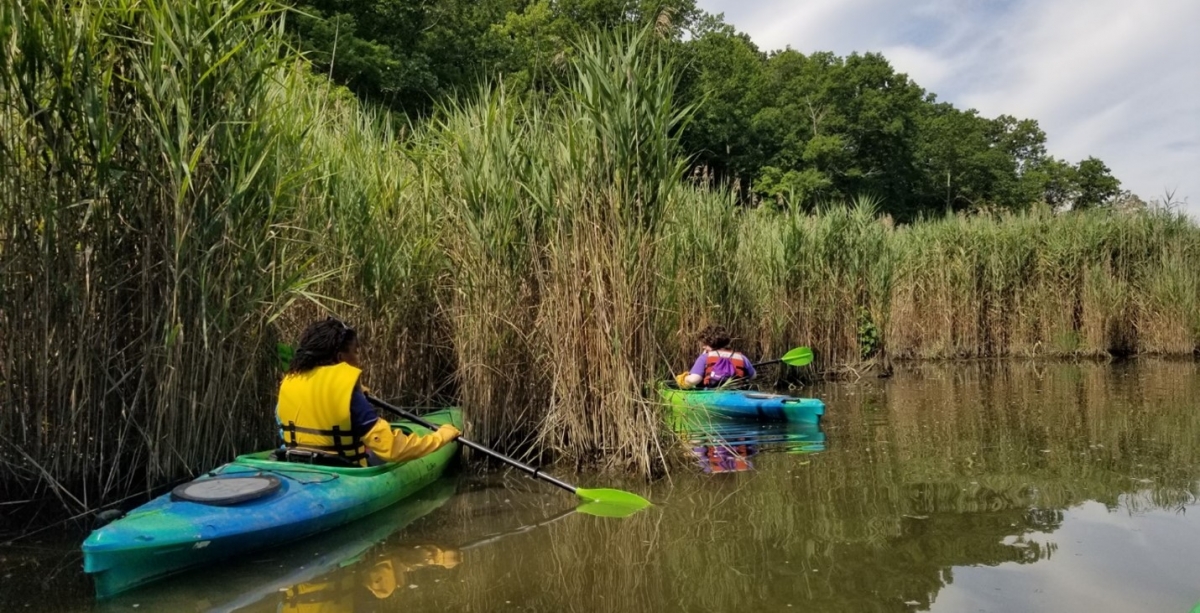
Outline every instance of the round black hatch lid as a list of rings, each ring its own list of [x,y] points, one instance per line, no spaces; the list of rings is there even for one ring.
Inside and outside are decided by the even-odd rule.
[[[222,476],[190,482],[176,487],[172,492],[172,501],[187,501],[210,505],[223,506],[236,504],[268,496],[281,488],[281,481],[276,476],[260,474],[248,476]]]

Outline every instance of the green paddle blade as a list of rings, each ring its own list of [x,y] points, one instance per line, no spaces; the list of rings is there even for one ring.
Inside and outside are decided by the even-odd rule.
[[[779,361],[792,366],[804,366],[809,364],[813,361],[814,355],[810,347],[797,347],[786,353]]]
[[[645,508],[651,505],[649,501],[638,495],[620,490],[601,488],[593,489],[577,488],[575,494],[588,502],[579,506],[576,510],[583,513],[605,517],[625,517]]]
[[[625,518],[639,512],[641,509],[624,505],[620,505],[602,502],[591,501],[581,504],[573,510],[583,514],[599,517],[612,518]]]

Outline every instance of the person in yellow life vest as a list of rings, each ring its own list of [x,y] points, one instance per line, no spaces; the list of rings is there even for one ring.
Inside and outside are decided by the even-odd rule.
[[[443,549],[433,545],[421,545],[410,548],[393,550],[388,557],[375,562],[366,572],[361,583],[378,599],[385,599],[392,595],[398,585],[407,585],[407,572],[422,568],[435,566],[451,570],[461,562],[461,556],[456,549]]]
[[[305,330],[280,386],[277,411],[285,458],[324,463],[364,466],[415,459],[437,450],[459,436],[460,432],[452,425],[443,425],[435,432],[423,436],[392,429],[387,421],[380,419],[367,399],[360,383],[361,368],[358,352],[359,346],[355,330],[336,318],[330,317],[311,325]]]
[[[731,342],[730,334],[722,326],[707,326],[699,335],[702,351],[689,371],[676,376],[676,383],[682,389],[692,389],[697,387],[714,388],[729,383],[737,382],[756,376],[755,368],[749,359],[743,353],[728,349]]]
[[[422,545],[414,547],[395,548],[378,558],[368,558],[362,563],[326,574],[317,579],[292,586],[281,592],[283,599],[276,609],[280,613],[353,613],[359,611],[376,610],[373,604],[391,597],[399,587],[410,585],[409,572],[428,567],[454,568],[460,561],[459,551],[453,549],[443,550],[437,546]]]

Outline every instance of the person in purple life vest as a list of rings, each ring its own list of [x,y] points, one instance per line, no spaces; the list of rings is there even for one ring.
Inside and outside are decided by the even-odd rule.
[[[681,374],[675,379],[681,389],[714,388],[754,377],[756,372],[752,363],[743,353],[729,349],[731,341],[729,333],[721,326],[708,326],[701,331],[699,338],[702,345],[702,351],[695,361],[689,372]]]

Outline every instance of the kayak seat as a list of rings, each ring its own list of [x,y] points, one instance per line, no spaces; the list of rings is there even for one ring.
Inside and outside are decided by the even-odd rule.
[[[268,456],[271,460],[276,461],[324,466],[350,468],[357,468],[361,466],[339,455],[315,450],[301,449],[276,449]]]

